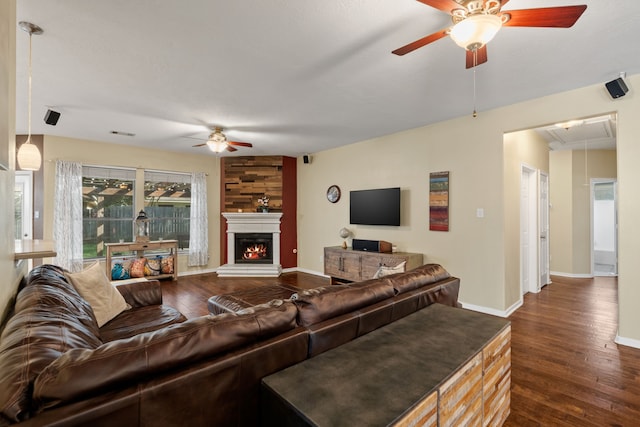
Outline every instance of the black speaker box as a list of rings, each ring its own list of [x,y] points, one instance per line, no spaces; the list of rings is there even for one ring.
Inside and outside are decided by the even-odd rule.
[[[308,155],[303,155],[303,160],[304,164],[309,164],[311,161],[311,157]]]
[[[48,109],[44,118],[45,123],[51,125],[55,126],[57,123],[60,117],[60,113],[52,110]]]
[[[362,251],[377,252],[388,253],[392,252],[392,247],[391,243],[384,241],[373,240],[353,239],[352,244],[352,249]]]
[[[612,98],[616,99],[622,97],[628,92],[628,88],[625,83],[623,79],[620,77],[605,84],[608,91]]]

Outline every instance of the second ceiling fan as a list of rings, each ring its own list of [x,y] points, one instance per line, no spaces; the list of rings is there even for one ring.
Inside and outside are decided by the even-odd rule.
[[[458,45],[466,50],[466,68],[471,68],[487,61],[487,50],[486,45],[503,26],[518,27],[544,27],[569,28],[578,20],[587,7],[586,5],[565,6],[503,11],[501,9],[510,0],[417,0],[427,5],[450,14],[454,25],[431,34],[395,50],[391,53],[402,56],[415,50],[449,35]]]
[[[227,140],[226,135],[222,131],[222,127],[216,126],[213,130],[206,142],[199,144],[193,145],[193,147],[199,147],[206,146],[212,151],[219,153],[226,151],[232,152],[237,151],[236,146],[247,147],[254,147],[251,143],[235,141],[231,141]]]

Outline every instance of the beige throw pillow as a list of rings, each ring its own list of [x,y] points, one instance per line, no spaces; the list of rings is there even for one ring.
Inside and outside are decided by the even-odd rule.
[[[97,321],[98,327],[101,327],[126,309],[130,308],[118,290],[111,284],[103,268],[97,260],[94,264],[81,272],[75,273],[65,273],[67,278],[79,293],[91,306]]]
[[[393,267],[384,266],[380,266],[376,273],[375,272],[374,278],[379,278],[397,273],[405,271],[405,267],[406,261],[404,261],[399,264]]]

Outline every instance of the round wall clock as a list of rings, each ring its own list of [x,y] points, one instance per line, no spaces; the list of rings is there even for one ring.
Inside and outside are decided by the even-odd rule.
[[[328,201],[332,203],[336,203],[340,198],[341,194],[340,188],[336,185],[331,185],[327,190],[326,196]]]

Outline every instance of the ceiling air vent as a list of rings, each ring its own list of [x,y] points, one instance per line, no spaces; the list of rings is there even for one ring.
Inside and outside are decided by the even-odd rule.
[[[115,135],[124,136],[133,137],[136,135],[133,133],[128,132],[116,131],[115,130],[110,132],[111,134]]]

